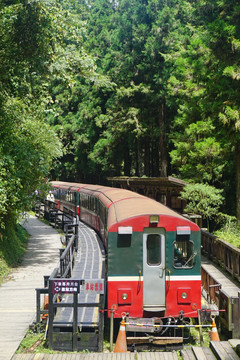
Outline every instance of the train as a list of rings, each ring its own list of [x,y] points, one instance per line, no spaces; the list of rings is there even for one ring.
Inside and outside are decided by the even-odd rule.
[[[169,319],[196,318],[201,307],[201,232],[197,224],[155,200],[125,189],[96,185],[51,181],[52,191],[60,209],[67,208],[73,211],[80,220],[88,225],[98,233],[103,243],[107,256],[106,266],[107,302],[108,316],[111,317],[111,310],[115,308],[114,317],[121,318],[122,314],[128,314],[129,318],[141,320],[152,319]]]

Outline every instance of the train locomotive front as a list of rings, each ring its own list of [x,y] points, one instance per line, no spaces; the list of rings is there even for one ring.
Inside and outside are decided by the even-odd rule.
[[[103,241],[107,255],[107,307],[109,317],[113,311],[115,318],[121,318],[123,313],[132,318],[136,318],[140,321],[147,318],[162,319],[190,317],[198,317],[198,311],[201,307],[201,285],[200,250],[201,244],[199,227],[194,223],[163,205],[153,200],[133,192],[126,190],[94,185],[78,184],[72,184],[60,182],[52,182],[53,190],[60,207],[68,206],[76,212],[80,219],[95,229]]]

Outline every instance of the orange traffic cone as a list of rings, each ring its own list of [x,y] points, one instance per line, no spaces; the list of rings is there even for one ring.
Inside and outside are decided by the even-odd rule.
[[[211,337],[211,341],[220,341],[220,340],[217,329],[215,321],[215,319],[216,318],[212,317],[212,326]]]
[[[119,332],[117,338],[115,347],[114,352],[127,352],[126,332],[125,327],[125,321],[123,318],[120,324],[120,327]]]

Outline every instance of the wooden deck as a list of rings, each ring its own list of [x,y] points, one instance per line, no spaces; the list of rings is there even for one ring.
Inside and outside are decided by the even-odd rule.
[[[149,353],[151,352],[135,353],[102,353],[80,354],[34,354],[36,355],[30,354],[16,354],[11,360],[178,360],[177,352],[173,352],[155,352]]]
[[[191,346],[181,350],[180,355],[175,351],[169,352],[146,352],[110,353],[92,353],[86,354],[78,353],[41,354],[15,354],[11,360],[181,360],[229,360],[238,360],[239,357],[230,344],[226,341],[214,341],[210,343],[210,348],[206,347]],[[240,346],[240,339],[239,344]]]

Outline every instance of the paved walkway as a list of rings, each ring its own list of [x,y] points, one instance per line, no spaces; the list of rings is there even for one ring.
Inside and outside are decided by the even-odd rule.
[[[35,288],[43,287],[43,275],[50,275],[54,268],[58,266],[59,258],[59,249],[61,246],[59,234],[52,228],[46,225],[31,215],[29,219],[24,226],[31,236],[29,240],[28,247],[21,266],[16,269],[12,274],[11,279],[0,287],[0,360],[10,360],[14,354],[27,331],[29,326],[35,318],[36,312],[36,297]]]

